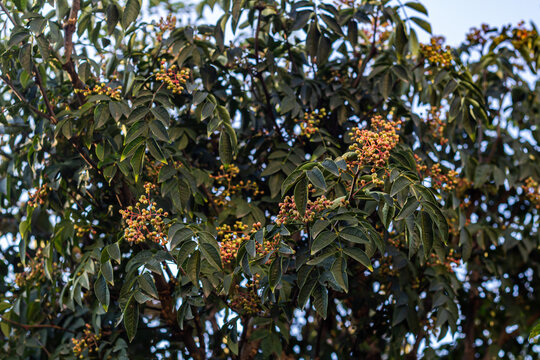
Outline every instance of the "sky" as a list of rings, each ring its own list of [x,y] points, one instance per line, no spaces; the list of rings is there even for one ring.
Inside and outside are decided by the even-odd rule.
[[[540,26],[540,0],[424,0],[420,2],[427,8],[429,15],[428,19],[432,26],[433,34],[445,36],[449,45],[458,45],[465,37],[465,35],[471,27],[479,27],[480,24],[486,23],[492,26],[499,26],[511,23],[515,24],[521,20],[528,22],[532,20]]]

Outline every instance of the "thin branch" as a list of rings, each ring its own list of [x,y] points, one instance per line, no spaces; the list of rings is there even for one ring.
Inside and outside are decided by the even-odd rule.
[[[263,7],[258,8],[259,11],[256,28],[254,42],[254,48],[256,65],[255,70],[255,76],[259,79],[265,96],[266,102],[267,113],[271,120],[275,129],[281,141],[283,141],[283,137],[281,131],[281,129],[274,114],[274,110],[271,104],[271,97],[261,72],[259,70],[259,62],[260,64],[259,55],[259,35],[261,27],[261,23]]]
[[[35,328],[50,328],[64,331],[72,333],[75,333],[75,331],[68,329],[62,327],[57,325],[51,324],[23,324],[12,320],[0,315],[0,319],[9,323],[12,325],[22,328],[28,331]]]
[[[16,23],[14,19],[11,15],[9,11],[5,6],[1,0],[0,2],[0,7],[7,16],[10,21],[13,25],[16,25]]]
[[[359,70],[358,75],[353,85],[353,88],[356,88],[363,77],[364,72],[369,61],[377,53],[376,42],[376,38],[378,22],[379,14],[379,10],[377,7],[377,12],[375,17],[373,31],[373,35],[370,50],[363,61]]]

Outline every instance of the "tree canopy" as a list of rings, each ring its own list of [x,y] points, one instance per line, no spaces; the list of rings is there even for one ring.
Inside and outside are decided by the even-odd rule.
[[[449,47],[443,37],[432,35],[428,14],[422,3],[381,0],[290,1],[204,0],[194,5],[167,1],[0,0],[0,359],[247,359],[512,358],[537,358],[540,310],[540,158],[538,154],[540,135],[540,40],[535,25],[523,23],[496,28],[485,24],[471,30],[460,46]],[[209,12],[216,21],[206,25]]]

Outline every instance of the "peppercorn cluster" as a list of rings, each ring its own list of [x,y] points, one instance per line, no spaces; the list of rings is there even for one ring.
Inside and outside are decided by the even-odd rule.
[[[321,213],[332,206],[332,201],[326,198],[327,197],[323,195],[313,200],[308,199],[305,212],[303,216],[298,212],[294,199],[294,196],[286,196],[283,201],[279,205],[280,209],[276,219],[276,225],[280,226],[282,225],[297,224],[301,223],[308,224],[321,217]]]
[[[390,151],[396,147],[399,141],[399,137],[397,130],[402,121],[393,121],[385,120],[380,116],[376,116],[372,118],[371,125],[372,130],[356,128],[349,134],[354,142],[349,146],[349,150],[356,153],[356,158],[348,159],[348,163],[349,167],[357,167],[369,165],[372,166],[371,172],[375,172],[377,168],[381,168],[385,166],[390,156]]]
[[[227,224],[217,227],[218,238],[220,241],[220,253],[222,262],[224,266],[234,264],[238,250],[243,242],[249,240],[250,236],[249,232],[247,232],[249,226],[239,221],[237,221],[232,227]]]
[[[257,291],[259,287],[260,274],[254,274],[253,279],[246,284],[245,286],[235,285],[236,292],[231,300],[230,307],[236,311],[250,316],[258,314],[263,310],[260,304],[261,301]]]
[[[442,111],[441,107],[433,107],[427,112],[427,116],[424,119],[424,123],[427,125],[428,131],[436,140],[438,140],[441,145],[444,145],[448,143],[449,139],[444,136],[444,131],[446,126],[446,122],[442,118]]]
[[[175,16],[174,16],[170,14],[165,18],[161,17],[157,25],[159,29],[156,36],[156,40],[160,43],[163,39],[163,34],[168,30],[172,31],[175,29],[177,20]]]
[[[96,334],[92,332],[91,324],[85,324],[85,328],[83,331],[83,335],[81,339],[74,338],[70,339],[73,345],[73,352],[75,356],[81,359],[85,358],[84,354],[86,350],[90,353],[98,352],[99,348],[99,341],[101,338],[101,333]]]
[[[421,158],[415,154],[414,156],[417,162],[417,169],[422,178],[429,178],[431,181],[431,187],[437,190],[451,191],[455,189],[459,179],[458,176],[459,174],[453,170],[449,170],[445,173],[443,173],[440,163],[435,163],[433,166],[429,167],[427,165],[423,164]]]
[[[263,194],[263,191],[259,189],[258,184],[250,180],[245,181],[241,180],[237,182],[234,181],[240,171],[238,167],[234,164],[220,165],[220,172],[216,175],[210,175],[210,177],[216,181],[216,185],[212,188],[215,195],[214,201],[217,206],[226,206],[230,200],[230,197],[242,191],[249,191],[253,196],[257,196]]]
[[[525,183],[522,187],[526,197],[536,208],[540,210],[540,188],[539,183],[529,176],[525,181]]]
[[[530,46],[535,39],[537,38],[538,34],[534,28],[528,29],[525,28],[525,23],[521,20],[516,28],[512,29],[512,34],[511,41],[515,48],[521,48],[525,46]]]
[[[21,287],[25,285],[41,283],[45,280],[45,259],[41,248],[37,248],[35,255],[29,258],[26,266],[22,271],[15,274],[15,282],[17,286]],[[53,269],[57,269],[57,264],[53,262]]]
[[[164,82],[167,86],[167,89],[171,90],[175,94],[179,94],[183,92],[188,79],[189,79],[190,73],[189,69],[178,69],[177,65],[173,65],[168,68],[167,69],[165,60],[162,59],[160,69],[156,75],[156,80]]]
[[[42,186],[37,189],[36,190],[36,191],[29,195],[28,206],[33,207],[35,207],[39,205],[43,205],[47,196],[48,196],[50,189],[49,185],[47,184],[43,184]]]
[[[144,186],[146,195],[141,195],[135,206],[129,206],[124,210],[119,211],[128,226],[124,229],[124,236],[127,241],[135,243],[140,243],[147,240],[164,245],[167,243],[167,226],[163,220],[169,214],[161,208],[157,208],[157,203],[151,200],[150,192],[157,187],[155,184],[146,183]]]
[[[74,225],[74,229],[76,232],[76,236],[80,238],[81,238],[88,234],[96,235],[97,233],[97,231],[90,225],[80,225],[75,223]]]
[[[320,121],[326,117],[327,113],[325,108],[321,108],[320,110],[313,111],[304,113],[303,118],[294,120],[300,127],[300,135],[309,138],[315,133],[319,130]]]
[[[436,36],[431,38],[430,44],[420,44],[420,49],[422,54],[428,61],[431,65],[442,68],[446,68],[450,67],[452,63],[453,57],[451,53],[451,49],[448,45],[443,47],[444,41],[444,37]]]
[[[489,32],[496,30],[491,28],[486,24],[482,24],[480,28],[474,28],[476,27],[471,28],[469,32],[466,36],[467,41],[468,41],[471,46],[476,45],[482,45],[486,43],[487,39],[485,35]]]
[[[84,89],[75,89],[75,93],[80,93],[85,96],[96,95],[104,95],[108,96],[112,99],[117,101],[121,100],[122,85],[113,88],[109,86],[108,87],[105,83],[96,84],[93,88],[88,87]]]
[[[225,266],[234,264],[239,249],[242,244],[250,239],[250,236],[261,228],[261,223],[257,222],[248,230],[249,226],[239,221],[238,221],[232,226],[225,224],[216,228],[218,233],[218,238],[220,241],[220,254],[222,262]],[[275,249],[279,244],[280,240],[279,235],[275,235],[271,240],[265,240],[262,244],[256,241],[255,244],[256,256],[265,256]]]

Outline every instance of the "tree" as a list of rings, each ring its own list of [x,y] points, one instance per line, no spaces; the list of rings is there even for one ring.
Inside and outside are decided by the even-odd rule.
[[[419,44],[417,32],[432,33],[423,4],[374,0],[322,2],[300,1],[203,1],[194,8],[171,2],[129,0],[119,3],[109,0],[89,2],[1,0],[0,120],[2,127],[0,154],[1,247],[0,258],[0,359],[280,358],[482,358],[539,356],[531,330],[540,316],[539,284],[540,134],[539,37],[534,24],[473,29],[461,46],[450,48],[440,36]],[[190,12],[201,15],[208,7],[221,16],[214,26],[188,22]]]

